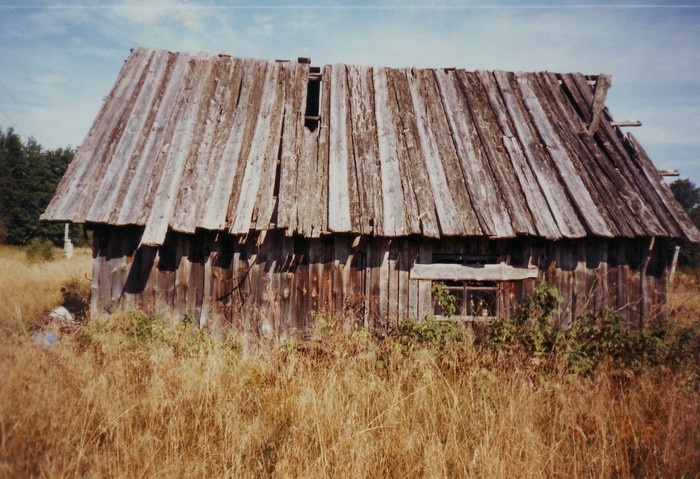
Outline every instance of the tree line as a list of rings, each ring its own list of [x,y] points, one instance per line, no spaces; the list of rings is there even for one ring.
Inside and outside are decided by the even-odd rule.
[[[674,196],[687,212],[695,225],[700,229],[700,188],[688,179],[679,179],[670,184],[670,188]],[[700,268],[700,245],[687,243],[682,245],[679,256],[679,266],[685,268]]]
[[[29,244],[33,239],[48,240],[57,245],[63,245],[64,225],[38,221],[40,216],[48,205],[63,175],[74,156],[74,151],[71,147],[52,150],[46,150],[32,137],[24,141],[11,127],[4,131],[0,130],[0,243],[19,245]],[[71,228],[71,237],[74,242],[80,243],[83,237],[81,228]]]

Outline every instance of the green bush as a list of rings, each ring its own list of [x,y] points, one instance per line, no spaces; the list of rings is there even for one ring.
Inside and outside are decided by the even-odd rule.
[[[532,292],[525,296],[516,315],[509,318],[498,318],[486,324],[485,329],[485,343],[498,351],[509,351],[517,347],[523,348],[531,354],[540,355],[550,353],[555,346],[560,332],[559,325],[554,323],[554,315],[562,299],[556,287],[540,281]]]
[[[457,311],[456,300],[455,296],[451,294],[444,282],[435,282],[432,286],[431,291],[441,309],[442,314],[447,317],[453,316]]]
[[[54,258],[54,244],[49,240],[42,240],[34,237],[26,248],[25,252],[28,261],[33,262],[52,261]]]
[[[398,341],[405,346],[426,346],[434,348],[443,349],[450,344],[459,343],[465,341],[465,331],[455,320],[438,320],[433,316],[427,316],[422,320],[417,320],[413,318],[408,318],[402,322],[398,330],[397,337]]]

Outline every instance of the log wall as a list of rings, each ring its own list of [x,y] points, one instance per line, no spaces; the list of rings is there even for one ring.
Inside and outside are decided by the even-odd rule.
[[[382,238],[337,235],[315,238],[288,236],[279,230],[240,236],[199,230],[193,235],[169,232],[161,247],[139,246],[143,227],[93,227],[92,312],[110,311],[124,302],[133,302],[145,310],[171,311],[177,317],[188,315],[203,325],[214,314],[219,314],[242,329],[283,337],[298,334],[310,325],[316,311],[332,314],[347,327],[361,325],[380,330],[395,329],[404,318],[434,314],[431,293],[432,280],[415,278],[414,266],[468,261],[501,263],[522,271],[535,271],[532,278],[497,282],[499,315],[509,315],[515,311],[522,297],[534,288],[539,279],[556,285],[564,299],[560,306],[559,317],[564,324],[586,310],[607,307],[620,312],[627,320],[639,325],[665,318],[667,279],[673,249],[668,241],[650,239],[624,240],[597,239],[553,241],[529,238],[491,241],[483,238],[459,238],[432,240],[420,237]]]

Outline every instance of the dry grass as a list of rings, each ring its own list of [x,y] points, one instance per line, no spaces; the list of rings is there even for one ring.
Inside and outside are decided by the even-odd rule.
[[[54,256],[58,259],[48,262],[33,262],[28,260],[23,249],[0,245],[0,315],[0,327],[4,329],[23,330],[39,315],[44,311],[52,308],[61,303],[60,288],[72,279],[88,283],[91,270],[91,253],[89,249],[76,248],[73,260],[66,260],[61,250],[55,249]]]
[[[623,374],[604,367],[587,379],[560,372],[544,372],[525,358],[515,355],[499,358],[473,346],[440,352],[424,347],[406,348],[391,340],[378,342],[361,331],[348,334],[317,330],[316,342],[304,343],[264,344],[232,334],[221,342],[189,327],[152,319],[135,310],[118,313],[108,321],[95,317],[89,324],[52,347],[35,346],[29,334],[11,325],[31,323],[31,315],[51,306],[61,282],[86,268],[49,263],[38,268],[26,264],[18,253],[8,260],[8,250],[1,250],[3,266],[11,268],[19,286],[11,291],[33,291],[7,311],[3,310],[0,367],[0,477],[486,477],[490,478],[531,477],[696,477],[700,468],[700,443],[697,432],[700,416],[697,364],[686,364],[673,368],[661,366]],[[52,279],[47,270],[66,272],[63,280]],[[700,308],[683,310],[697,321]],[[2,288],[2,307],[13,298]]]

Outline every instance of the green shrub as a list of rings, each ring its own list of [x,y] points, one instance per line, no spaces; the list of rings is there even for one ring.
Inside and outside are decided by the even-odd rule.
[[[426,346],[435,348],[444,349],[447,345],[461,342],[465,340],[465,331],[455,320],[438,320],[433,316],[427,316],[422,320],[417,320],[413,318],[409,318],[403,321],[399,328],[397,336],[398,341],[405,346]]]
[[[49,240],[42,240],[34,237],[26,248],[25,252],[28,261],[33,262],[52,261],[54,258],[54,250],[53,243]]]
[[[431,291],[441,309],[442,314],[447,317],[453,316],[457,312],[456,299],[454,295],[450,293],[444,282],[434,282],[432,286]]]
[[[555,346],[560,332],[559,325],[554,323],[554,315],[563,299],[555,286],[550,286],[544,282],[539,282],[532,292],[525,296],[516,315],[509,318],[498,318],[486,324],[485,329],[485,343],[500,352],[511,350],[517,346],[523,348],[531,354],[540,355],[550,353]]]

